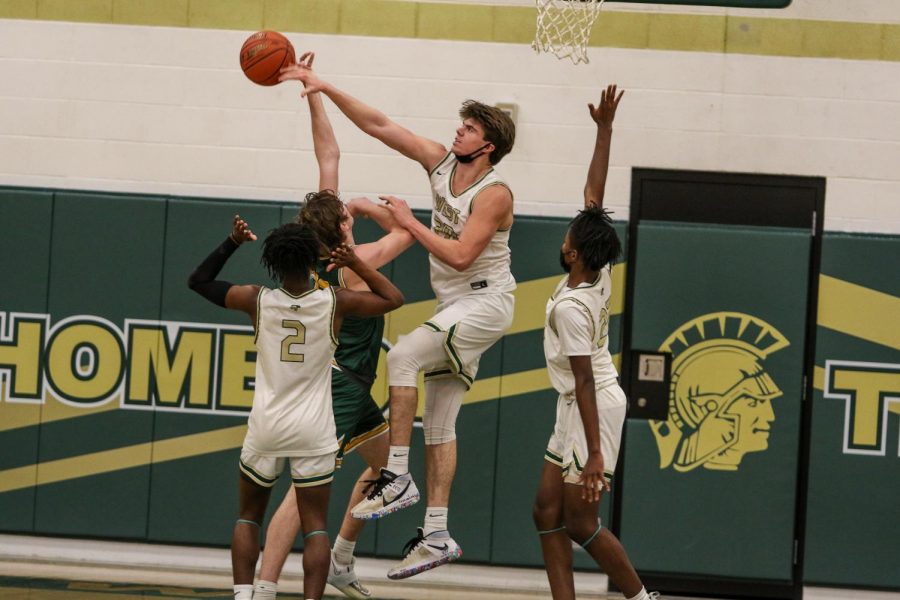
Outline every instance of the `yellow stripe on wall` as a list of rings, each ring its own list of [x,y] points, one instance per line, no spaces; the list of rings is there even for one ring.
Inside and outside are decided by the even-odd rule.
[[[0,0],[0,18],[102,23],[111,24],[245,30],[273,29],[286,32],[529,44],[534,39],[536,12],[531,6],[495,6],[466,3],[441,3],[404,0],[153,0]],[[604,8],[591,33],[590,46],[644,49],[747,54],[792,57],[900,61],[900,24],[888,24],[740,16],[615,11]]]
[[[84,407],[67,405],[61,402],[50,392],[45,392],[45,401],[41,403],[18,403],[4,402],[0,403],[0,432],[45,423],[89,416],[118,409],[121,405],[118,397],[113,399],[99,407]],[[0,391],[0,398],[6,398],[5,391]]]
[[[895,349],[900,349],[900,298],[826,275],[821,275],[819,281],[819,294],[818,325],[846,334]]]
[[[0,493],[40,485],[54,483],[158,463],[197,456],[240,447],[246,432],[246,424],[222,429],[165,440],[140,444],[62,459],[0,471]]]

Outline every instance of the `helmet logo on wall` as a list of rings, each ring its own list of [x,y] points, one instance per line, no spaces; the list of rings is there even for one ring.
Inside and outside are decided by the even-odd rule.
[[[772,424],[776,417],[772,401],[784,394],[765,369],[765,360],[772,354],[788,346],[789,342],[778,330],[758,317],[736,312],[719,312],[701,316],[682,325],[663,342],[659,350],[671,352],[673,357],[668,416],[667,421],[650,421],[650,426],[658,445],[661,469],[672,468],[683,473],[701,467],[708,469],[737,471],[745,454],[767,450]]]

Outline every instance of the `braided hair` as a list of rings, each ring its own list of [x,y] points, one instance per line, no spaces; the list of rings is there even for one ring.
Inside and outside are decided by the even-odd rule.
[[[579,254],[585,267],[591,271],[597,271],[609,264],[614,264],[621,254],[621,243],[613,227],[609,211],[599,207],[591,206],[581,211],[571,222],[569,228],[569,240],[571,245]]]
[[[320,245],[318,238],[308,226],[297,223],[287,223],[271,231],[264,241],[261,263],[267,270],[271,278],[281,283],[287,276],[308,277],[315,265],[319,253]]]

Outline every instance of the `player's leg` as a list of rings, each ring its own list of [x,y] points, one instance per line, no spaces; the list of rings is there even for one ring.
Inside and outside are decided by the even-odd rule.
[[[303,560],[304,584],[304,598],[317,600],[323,597],[330,561],[330,547],[327,529],[327,514],[331,483],[334,474],[335,454],[291,459],[292,477],[297,498],[298,512],[304,541]]]
[[[647,594],[624,549],[617,538],[607,529],[603,527],[598,520],[599,502],[588,502],[580,497],[584,487],[577,483],[580,476],[580,465],[586,464],[587,448],[583,424],[577,409],[570,413],[571,424],[570,431],[574,447],[573,467],[565,478],[564,493],[564,520],[569,536],[586,550],[627,598],[645,600]],[[622,428],[624,424],[626,411],[626,399],[624,393],[617,384],[602,387],[595,392],[600,432],[601,448],[607,477],[611,477],[616,467]]]
[[[391,427],[391,441],[386,468],[381,470],[377,481],[366,489],[366,498],[355,506],[352,511],[353,517],[359,519],[376,519],[418,502],[419,492],[409,473],[408,462],[411,433],[418,400],[417,389],[417,377],[420,370],[432,369],[441,366],[447,368],[447,357],[444,348],[444,334],[422,326],[402,337],[387,355],[390,387]]]
[[[269,524],[266,531],[266,542],[262,557],[259,578],[254,590],[254,600],[270,600],[276,597],[278,580],[298,534],[300,530],[300,519],[297,504],[297,495],[293,489],[289,488]]]
[[[533,518],[540,537],[541,548],[553,600],[569,600],[575,598],[572,551],[572,545],[564,525],[563,508],[563,470],[559,465],[545,461],[533,509]]]
[[[260,551],[260,530],[271,491],[271,487],[277,479],[277,475],[283,464],[282,460],[259,457],[244,451],[241,455],[240,463],[239,496],[239,514],[233,530],[231,549],[235,600],[250,600],[253,596],[253,582]]]
[[[449,534],[448,523],[450,493],[456,469],[456,441],[455,424],[466,388],[465,384],[455,377],[426,378],[426,403],[423,421],[426,449],[426,468],[428,500],[423,527],[400,563],[389,571],[388,577],[394,579],[404,578],[458,559],[462,554],[462,550]]]
[[[645,599],[647,594],[623,547],[614,534],[600,524],[598,518],[599,502],[589,502],[581,498],[582,486],[569,480],[564,486],[564,520],[566,529],[571,539],[583,547],[608,576],[611,582],[628,598]]]
[[[355,561],[354,554],[356,543],[367,521],[353,518],[351,514],[352,507],[365,498],[363,491],[369,482],[377,479],[382,468],[386,465],[389,443],[389,439],[386,422],[372,399],[367,399],[371,403],[380,419],[380,423],[373,418],[371,422],[375,427],[363,425],[361,437],[366,438],[361,443],[351,446],[348,451],[354,450],[359,453],[368,466],[359,477],[349,499],[340,531],[332,547],[331,562],[328,577],[328,583],[350,598],[363,599],[371,597],[370,591],[360,583],[355,572]]]

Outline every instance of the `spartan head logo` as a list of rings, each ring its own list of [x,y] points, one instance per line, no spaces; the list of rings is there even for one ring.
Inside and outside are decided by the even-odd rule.
[[[649,421],[659,449],[661,470],[671,466],[677,471],[686,472],[701,466],[713,470],[737,470],[746,452],[766,451],[772,423],[775,419],[772,401],[784,394],[764,369],[764,360],[773,353],[789,345],[788,340],[776,329],[761,319],[741,313],[721,312],[701,316],[683,325],[661,344],[660,351],[671,351],[673,358],[668,417],[667,421]]]

